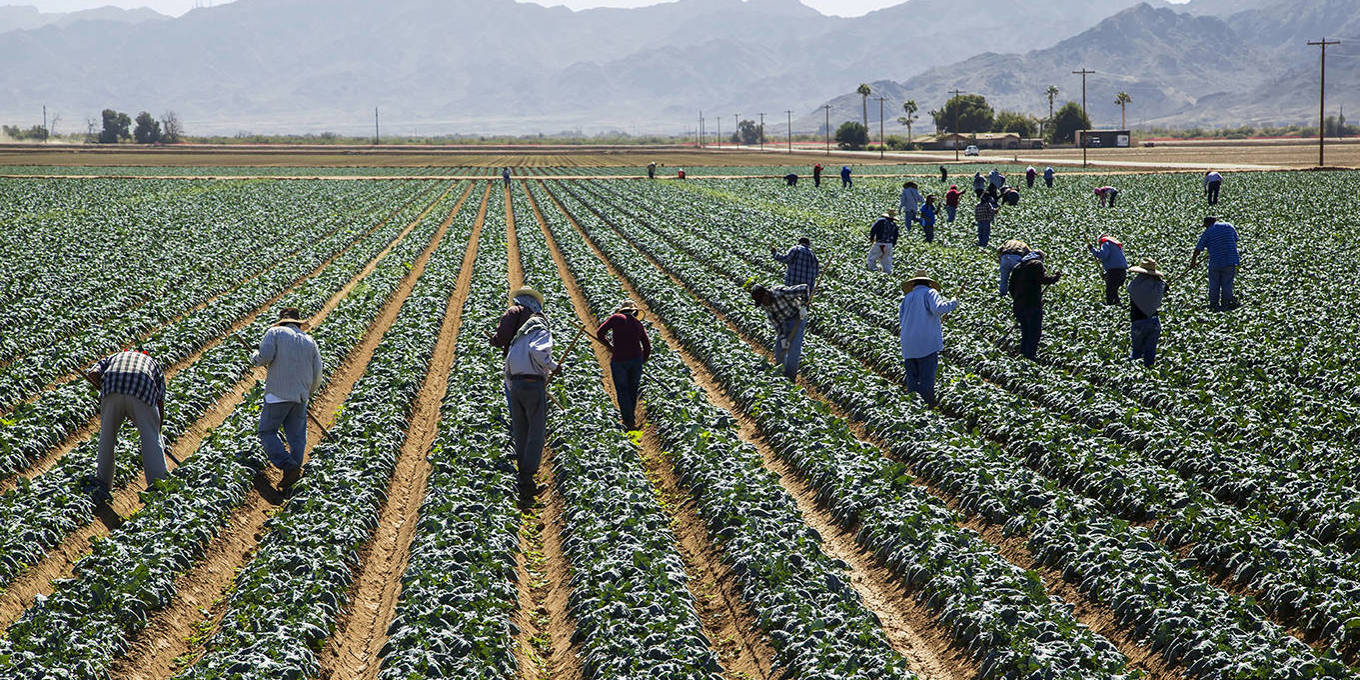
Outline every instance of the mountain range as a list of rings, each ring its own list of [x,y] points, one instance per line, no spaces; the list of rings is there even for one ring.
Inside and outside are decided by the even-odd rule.
[[[1274,84],[1281,100],[1293,96],[1292,74],[1316,62],[1293,39],[1320,25],[1330,31],[1348,25],[1327,14],[1334,9],[1353,20],[1358,0],[1311,0],[1284,5],[1327,5],[1328,11],[1280,11],[1270,0],[1200,0],[1156,7],[1117,0],[912,0],[856,18],[827,17],[793,0],[682,0],[636,9],[572,10],[504,0],[239,0],[172,18],[139,14],[59,18],[31,28],[6,22],[7,7],[0,14],[0,122],[30,126],[45,104],[69,122],[97,119],[100,109],[176,111],[190,133],[370,131],[376,106],[387,134],[492,133],[553,133],[566,129],[677,133],[697,127],[699,109],[730,131],[735,111],[752,120],[763,110],[773,135],[791,109],[797,130],[816,130],[822,123],[821,103],[832,100],[835,122],[860,116],[859,95],[835,96],[866,81],[887,96],[915,96],[923,114],[955,87],[984,94],[1001,106],[1039,114],[1042,87],[1054,81],[1071,97],[1072,62],[1103,72],[1090,80],[1093,118],[1109,117],[1094,101],[1112,100],[1115,85],[1133,94],[1132,121],[1171,119],[1213,100],[1221,120],[1245,120],[1256,111],[1285,111],[1251,95]],[[900,114],[900,104],[891,101],[888,121]]]

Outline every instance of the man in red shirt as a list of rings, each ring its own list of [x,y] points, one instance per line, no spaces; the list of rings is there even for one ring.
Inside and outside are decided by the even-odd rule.
[[[945,205],[948,218],[947,221],[951,225],[955,220],[956,213],[960,203],[961,194],[956,185],[951,185],[949,190],[945,196]]]
[[[643,366],[650,356],[651,344],[645,328],[637,318],[638,312],[637,305],[630,300],[625,300],[616,312],[597,328],[596,336],[611,354],[611,373],[625,429],[629,431],[636,430],[635,414]]]
[[[822,170],[823,170],[823,166],[821,164],[817,164],[813,166],[814,186],[816,187],[820,187]]]

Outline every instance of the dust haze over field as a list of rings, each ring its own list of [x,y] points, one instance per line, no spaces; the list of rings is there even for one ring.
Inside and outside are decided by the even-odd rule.
[[[79,131],[103,109],[178,113],[192,134],[337,132],[362,135],[371,131],[376,106],[387,134],[621,132],[681,134],[696,127],[702,109],[713,132],[719,115],[730,131],[734,113],[753,120],[764,110],[771,133],[783,130],[784,110],[793,110],[796,130],[814,132],[822,125],[821,104],[832,103],[834,123],[860,117],[857,83],[872,82],[894,112],[902,99],[915,97],[924,112],[941,104],[954,87],[983,94],[1000,106],[1032,114],[1047,114],[1042,88],[1057,83],[1064,99],[1079,98],[1079,83],[1069,72],[1081,64],[1099,71],[1091,80],[1091,112],[1098,126],[1118,121],[1112,94],[1121,89],[1132,92],[1131,121],[1222,124],[1307,121],[1315,116],[1315,50],[1302,43],[1326,34],[1360,36],[1360,2],[1352,0],[1218,2],[1214,0],[1139,5],[1132,0],[981,0],[911,0],[852,18],[827,16],[794,0],[686,0],[632,9],[573,10],[505,0],[240,0],[169,17],[146,10],[59,14],[0,7],[1,121],[39,122],[43,104],[63,117],[59,132]],[[1359,48],[1333,47],[1333,103],[1356,107]],[[929,131],[928,115],[917,128]]]

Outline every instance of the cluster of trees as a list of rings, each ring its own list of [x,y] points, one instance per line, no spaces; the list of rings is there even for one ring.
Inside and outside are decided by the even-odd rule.
[[[764,133],[763,125],[759,124],[752,120],[741,120],[738,125],[738,130],[734,132],[730,139],[733,143],[737,143],[747,145],[755,145],[760,144],[767,140]]]
[[[18,126],[2,125],[0,129],[4,136],[17,141],[43,141],[49,138],[49,130],[40,125],[35,125],[26,130]]]
[[[138,114],[134,121],[128,114],[111,109],[105,109],[102,113],[102,127],[96,135],[92,120],[90,127],[89,141],[102,144],[113,144],[133,140],[139,144],[176,143],[180,141],[183,135],[182,126],[175,112],[167,112],[158,120],[148,112],[144,111]]]

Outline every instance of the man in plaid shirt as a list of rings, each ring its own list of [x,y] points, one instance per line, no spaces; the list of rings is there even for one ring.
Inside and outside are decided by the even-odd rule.
[[[160,364],[145,352],[129,350],[115,354],[100,361],[87,372],[86,377],[100,392],[101,406],[101,425],[96,477],[98,484],[95,491],[97,501],[106,502],[112,489],[115,467],[115,448],[118,432],[125,420],[131,419],[139,432],[142,460],[147,486],[168,476],[160,433],[164,417],[165,378]]]
[[[771,253],[776,260],[787,265],[784,281],[785,286],[793,286],[804,285],[808,286],[810,294],[815,285],[819,271],[819,264],[817,258],[810,248],[810,240],[805,237],[799,239],[798,244],[789,250],[786,254],[780,255],[776,249],[771,246]]]
[[[764,309],[776,331],[774,351],[776,363],[783,364],[785,378],[795,380],[801,355],[805,326],[805,318],[810,300],[810,286],[803,284],[792,286],[777,286],[770,288],[757,284],[751,288],[752,298],[756,305]]]

